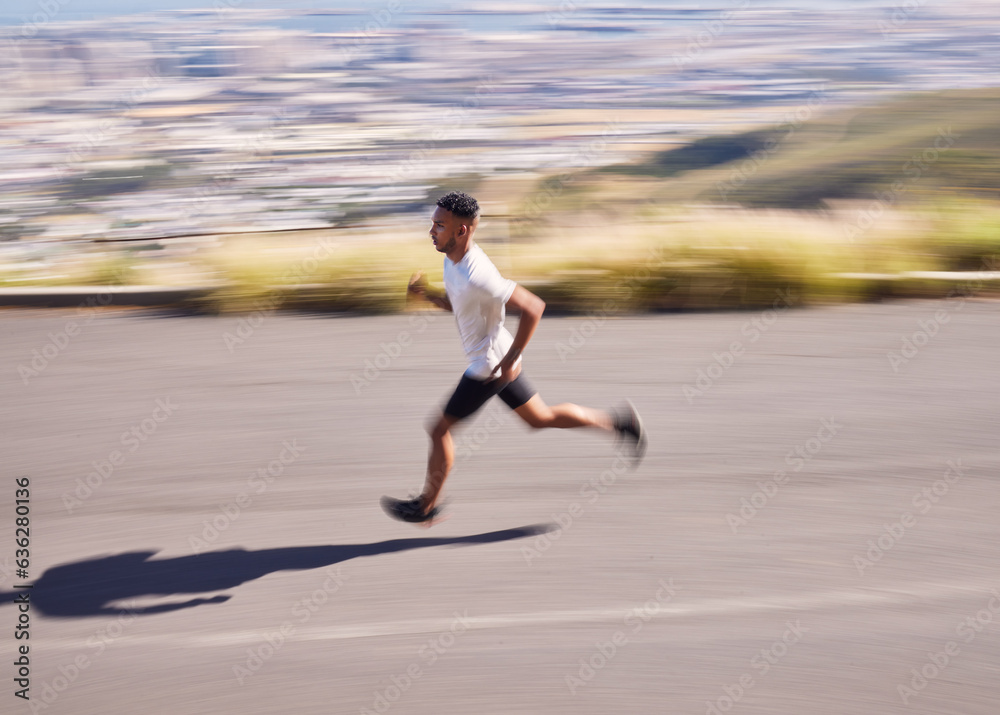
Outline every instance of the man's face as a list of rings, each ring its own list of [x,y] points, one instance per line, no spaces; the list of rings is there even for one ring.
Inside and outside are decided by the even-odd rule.
[[[463,230],[468,231],[468,221],[457,217],[449,211],[441,207],[437,207],[432,216],[432,225],[429,232],[437,251],[446,254],[455,248],[457,240],[460,236],[464,235]]]

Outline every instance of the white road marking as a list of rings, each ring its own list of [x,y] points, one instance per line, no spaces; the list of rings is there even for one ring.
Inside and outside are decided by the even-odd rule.
[[[903,589],[860,589],[807,594],[780,594],[750,599],[732,598],[706,600],[685,604],[681,587],[671,602],[660,606],[660,610],[651,614],[651,620],[663,620],[750,614],[760,612],[802,612],[858,607],[881,608],[905,605],[925,607],[932,601],[963,599],[980,600],[1000,588],[1000,576],[992,580],[961,584],[947,583],[922,584]],[[328,626],[309,626],[288,618],[294,629],[287,637],[288,641],[342,640],[404,635],[448,633],[457,619],[452,613],[448,617]],[[636,608],[642,608],[644,602],[633,602],[614,607],[507,614],[463,616],[462,621],[469,630],[478,630],[575,624],[620,622]],[[134,644],[183,642],[187,645],[208,647],[235,646],[262,642],[265,635],[279,631],[280,623],[258,625],[249,630],[202,634],[188,632],[141,635],[126,632],[121,638],[121,642]],[[87,645],[86,639],[46,639],[47,647],[82,648]]]

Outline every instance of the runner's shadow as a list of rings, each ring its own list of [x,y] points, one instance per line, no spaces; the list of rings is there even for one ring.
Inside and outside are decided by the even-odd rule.
[[[238,549],[156,560],[151,558],[157,551],[136,551],[59,565],[46,570],[30,590],[0,593],[0,603],[10,603],[15,596],[28,591],[32,608],[49,617],[81,617],[118,614],[126,609],[112,604],[140,597],[214,592],[229,589],[276,571],[317,569],[355,558],[437,546],[457,546],[499,542],[530,537],[545,533],[556,527],[550,523],[529,526],[460,537],[399,539],[374,543],[276,548],[253,551]],[[162,613],[200,605],[227,601],[231,595],[216,596],[128,609],[139,614]]]

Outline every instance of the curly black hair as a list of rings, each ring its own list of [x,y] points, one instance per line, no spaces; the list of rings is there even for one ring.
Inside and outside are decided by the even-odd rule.
[[[480,214],[480,207],[476,199],[469,194],[459,191],[453,191],[438,199],[437,206],[445,209],[453,214],[457,217],[465,219],[475,219]]]

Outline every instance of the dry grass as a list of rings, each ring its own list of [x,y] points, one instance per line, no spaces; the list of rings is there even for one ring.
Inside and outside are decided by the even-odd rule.
[[[1000,205],[945,203],[915,211],[885,211],[868,229],[852,234],[845,229],[855,223],[856,210],[845,208],[836,213],[781,211],[697,209],[667,211],[651,208],[634,216],[552,215],[515,233],[493,222],[481,237],[484,247],[505,274],[542,296],[553,311],[588,312],[613,310],[619,312],[683,309],[752,308],[772,305],[780,290],[790,291],[803,304],[862,300],[895,295],[927,295],[948,290],[928,283],[849,277],[843,274],[897,274],[905,272],[989,268],[991,257],[1000,257]],[[372,233],[343,231],[333,234],[276,234],[229,238],[188,257],[185,263],[192,283],[214,282],[221,286],[199,307],[213,311],[251,311],[263,306],[290,309],[371,313],[397,312],[405,309],[405,286],[415,270],[424,270],[432,282],[440,281],[442,260],[422,234],[403,240]],[[163,269],[166,263],[156,250],[90,256],[62,267],[59,284],[151,283],[150,276],[168,276],[172,284],[183,282],[183,274]]]

